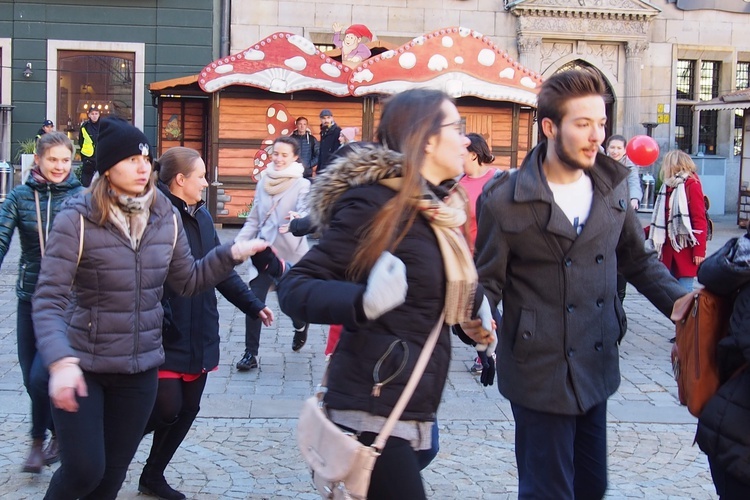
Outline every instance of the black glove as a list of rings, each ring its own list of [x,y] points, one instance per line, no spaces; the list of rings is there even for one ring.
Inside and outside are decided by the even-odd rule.
[[[455,324],[450,327],[454,335],[458,336],[459,339],[465,344],[473,347],[477,345],[477,343],[469,337],[468,337],[459,324]]]
[[[280,278],[284,270],[284,264],[276,255],[270,246],[262,251],[251,256],[251,260],[254,267],[260,272],[268,274],[274,278]]]
[[[480,380],[483,386],[493,386],[496,373],[496,359],[494,351],[488,354],[487,351],[478,351],[478,355],[482,364],[483,368],[481,373]]]

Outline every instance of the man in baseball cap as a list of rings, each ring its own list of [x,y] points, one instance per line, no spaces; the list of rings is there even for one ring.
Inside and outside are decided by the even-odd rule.
[[[332,159],[333,153],[340,147],[339,136],[341,132],[341,128],[335,123],[332,113],[329,109],[324,109],[320,112],[321,126],[321,136],[317,169],[313,170],[317,173],[321,173]]]

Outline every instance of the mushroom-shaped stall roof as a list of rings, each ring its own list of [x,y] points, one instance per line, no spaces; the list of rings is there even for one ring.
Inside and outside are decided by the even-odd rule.
[[[257,87],[280,93],[289,93],[297,91],[312,89],[320,90],[336,96],[348,96],[347,80],[352,70],[319,51],[309,39],[284,31],[269,36],[252,46],[239,53],[219,59],[206,66],[199,75],[199,85],[204,91],[212,93],[231,85],[245,85]]]
[[[349,87],[351,93],[356,96],[374,93],[392,94],[414,87],[428,87],[441,89],[453,97],[474,96],[490,100],[500,100],[535,105],[538,89],[542,82],[541,76],[523,67],[479,32],[467,28],[452,27],[443,29],[418,37],[394,50],[385,52],[363,62],[350,78]]]
[[[242,52],[217,60],[206,66],[199,76],[198,83],[204,91],[211,93],[231,85],[247,85],[282,93],[313,89],[341,97],[374,94],[392,94],[414,87],[440,88],[453,97],[474,96],[489,100],[516,102],[520,104],[535,105],[537,92],[542,82],[541,76],[520,65],[482,34],[468,28],[450,27],[420,36],[396,49],[387,51],[363,61],[354,71],[316,49],[312,42],[300,36],[285,32],[275,33]]]

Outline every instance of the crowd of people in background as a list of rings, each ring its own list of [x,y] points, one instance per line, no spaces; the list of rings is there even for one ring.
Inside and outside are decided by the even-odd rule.
[[[22,246],[16,290],[18,358],[31,405],[31,447],[21,470],[34,473],[60,460],[44,498],[115,498],[143,436],[153,432],[153,442],[137,484],[140,493],[172,500],[186,498],[165,479],[165,470],[195,422],[209,373],[218,369],[220,337],[216,290],[245,314],[245,350],[234,366],[241,372],[258,368],[261,332],[276,320],[264,301],[275,288],[282,311],[292,319],[291,350],[298,353],[306,344],[310,324],[332,325],[327,349],[328,385],[324,400],[331,420],[369,446],[394,407],[431,329],[439,328],[439,339],[416,391],[374,465],[368,499],[427,498],[420,473],[439,449],[436,416],[447,377],[453,336],[478,349],[471,371],[493,384],[496,355],[498,388],[513,410],[520,498],[602,498],[607,488],[606,402],[620,384],[619,346],[626,329],[622,301],[629,282],[668,317],[676,300],[693,289],[695,277],[723,294],[746,289],[747,238],[734,239],[724,258],[706,258],[706,209],[701,183],[689,154],[672,150],[661,158],[661,185],[647,229],[637,219],[643,196],[638,169],[627,157],[625,136],[605,137],[605,85],[593,70],[571,70],[548,78],[539,90],[537,115],[543,139],[512,172],[497,167],[487,136],[469,133],[453,101],[441,91],[414,88],[385,100],[373,143],[357,142],[358,128],[338,126],[330,109],[321,110],[319,139],[304,116],[297,117],[292,135],[274,139],[270,163],[257,183],[252,210],[232,243],[221,244],[202,196],[208,185],[205,162],[194,149],[172,147],[156,159],[145,135],[126,121],[89,109],[78,138],[82,168],[80,181],[73,172],[74,144],[47,119],[39,131],[32,175],[10,193],[0,209],[0,264],[17,228]],[[748,407],[746,373],[723,388],[699,425],[698,442],[707,453],[717,490],[725,498],[739,498],[750,489],[750,473],[730,458],[750,447],[720,416],[727,409]],[[744,351],[743,317],[736,317],[727,356],[736,363]],[[249,276],[241,278],[232,268],[249,258]]]

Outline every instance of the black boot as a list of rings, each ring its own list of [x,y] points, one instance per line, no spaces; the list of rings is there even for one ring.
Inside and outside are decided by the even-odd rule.
[[[167,500],[182,500],[186,498],[184,494],[170,487],[163,475],[156,478],[146,476],[146,470],[145,468],[139,480],[138,491],[143,494],[152,496]]]
[[[300,351],[305,344],[307,340],[308,329],[309,327],[309,323],[305,323],[305,324],[301,329],[295,328],[294,333],[292,347],[292,351],[296,352]]]
[[[56,463],[60,460],[59,443],[54,433],[46,446],[43,450],[44,460],[44,465],[50,465]]]

